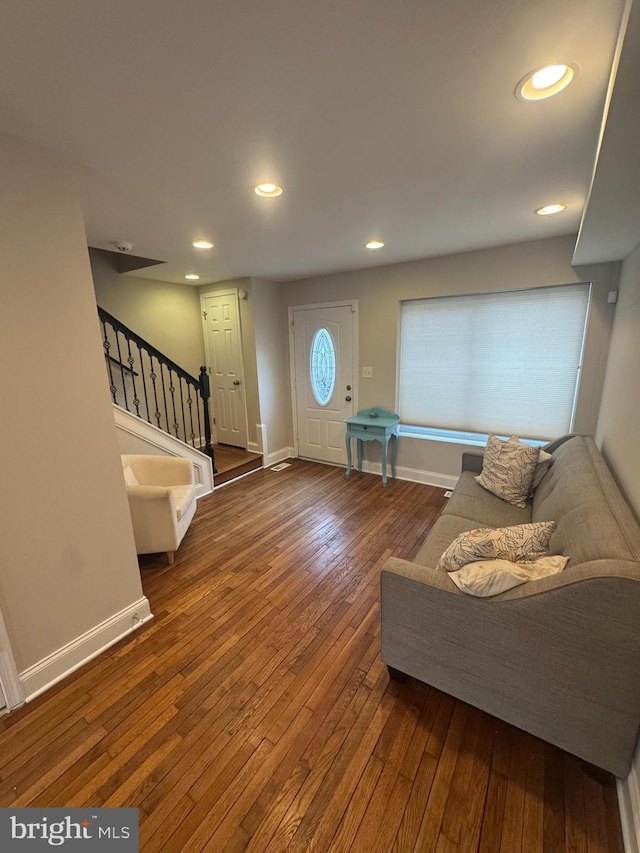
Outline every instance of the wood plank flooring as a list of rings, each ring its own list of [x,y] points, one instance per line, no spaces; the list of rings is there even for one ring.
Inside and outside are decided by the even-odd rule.
[[[142,579],[156,619],[25,708],[0,720],[0,806],[138,806],[142,852],[218,851],[222,853],[324,853],[473,853],[623,853],[614,781],[593,778],[579,760],[414,679],[391,683],[379,656],[379,572],[388,554],[410,557],[444,506],[443,490],[392,480],[384,490],[378,477],[354,472],[348,483],[341,469],[295,460],[284,472],[260,471],[201,500],[195,519],[170,568],[163,555],[141,558]]]
[[[214,484],[217,486],[230,481],[244,474],[257,470],[262,467],[263,461],[262,455],[228,445],[220,444],[213,445],[215,465]]]

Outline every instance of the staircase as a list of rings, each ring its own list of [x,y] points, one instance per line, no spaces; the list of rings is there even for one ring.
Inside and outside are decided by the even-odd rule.
[[[214,462],[209,411],[210,387],[206,366],[201,366],[199,378],[194,377],[102,308],[98,308],[107,373],[113,403],[145,423],[162,431],[183,444],[203,453]]]

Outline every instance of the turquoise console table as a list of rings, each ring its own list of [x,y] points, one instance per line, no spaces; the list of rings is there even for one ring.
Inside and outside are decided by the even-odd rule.
[[[392,477],[396,476],[396,466],[397,446],[399,430],[399,414],[378,407],[359,411],[356,416],[344,420],[347,427],[346,436],[346,444],[348,465],[345,478],[349,478],[352,468],[351,439],[356,438],[358,442],[357,447],[358,469],[362,471],[362,442],[375,440],[382,444],[382,482],[385,487],[387,483],[387,476],[386,467],[389,441],[393,439],[391,450],[391,467]]]

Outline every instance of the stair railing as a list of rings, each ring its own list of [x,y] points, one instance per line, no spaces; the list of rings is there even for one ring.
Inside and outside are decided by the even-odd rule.
[[[140,418],[213,457],[209,411],[210,384],[206,366],[201,366],[199,379],[194,377],[102,308],[98,307],[107,373],[113,402]]]

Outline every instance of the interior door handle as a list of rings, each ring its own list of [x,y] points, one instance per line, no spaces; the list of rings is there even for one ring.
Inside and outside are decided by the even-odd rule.
[[[351,396],[346,396],[344,401],[351,402],[352,399]]]
[[[241,384],[239,380],[234,380],[233,382],[234,386],[239,386]]]

